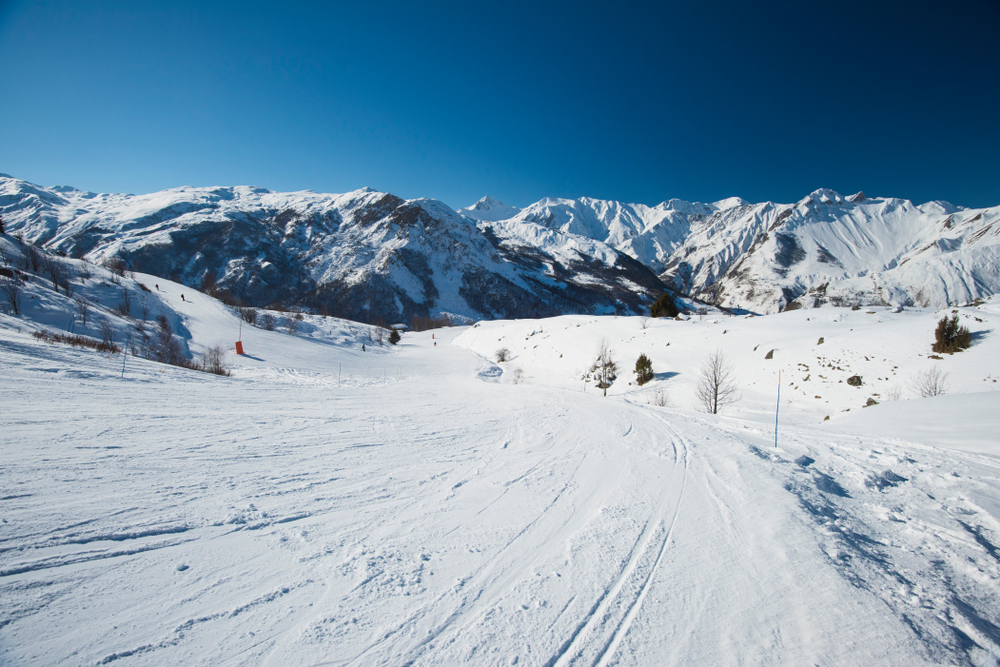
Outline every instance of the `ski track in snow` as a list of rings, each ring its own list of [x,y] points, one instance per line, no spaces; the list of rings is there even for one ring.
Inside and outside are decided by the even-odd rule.
[[[120,359],[43,344],[6,331],[0,339],[3,455],[0,496],[0,663],[16,665],[106,664],[375,665],[465,664],[570,666],[722,664],[995,664],[1000,656],[1000,462],[989,456],[954,452],[898,440],[788,427],[775,450],[772,431],[751,422],[702,416],[547,386],[501,384],[477,356],[448,343],[457,331],[408,335],[387,373],[341,373],[324,347],[308,369],[288,363],[245,365],[229,380],[131,359],[127,378],[120,379]]]

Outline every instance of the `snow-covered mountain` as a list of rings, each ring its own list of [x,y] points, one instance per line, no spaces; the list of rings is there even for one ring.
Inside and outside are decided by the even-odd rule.
[[[969,301],[997,292],[1000,286],[1000,207],[972,210],[937,201],[919,205],[903,199],[866,198],[862,192],[846,199],[832,190],[819,189],[795,204],[748,203],[736,197],[709,204],[671,200],[654,207],[591,199],[545,199],[522,210],[513,219],[602,241],[653,268],[672,289],[721,306],[773,313],[794,304],[807,306],[827,302],[864,305],[890,303],[942,306]]]
[[[488,196],[458,212],[433,199],[408,200],[367,189],[336,195],[311,192],[279,193],[256,187],[178,188],[142,196],[95,194],[64,187],[46,188],[0,175],[0,209],[9,230],[59,252],[96,259],[117,255],[139,269],[199,287],[214,282],[248,302],[296,304],[362,320],[396,321],[444,312],[475,318],[518,318],[570,313],[641,313],[664,287],[716,305],[762,313],[825,303],[852,305],[895,304],[940,307],[987,296],[1000,291],[1000,207],[971,210],[939,201],[916,205],[907,200],[842,196],[831,190],[817,190],[795,204],[749,203],[737,197],[706,204],[672,199],[655,206],[590,199],[544,199],[521,210]]]
[[[278,193],[255,187],[177,188],[147,195],[100,195],[64,187],[44,188],[10,177],[0,177],[0,208],[9,232],[67,255],[92,259],[121,257],[133,268],[198,287],[218,286],[255,305],[274,303],[304,306],[358,320],[396,322],[445,312],[473,318],[537,317],[569,312],[622,313],[642,312],[664,287],[651,269],[599,241],[545,230],[546,243],[525,244],[524,239],[537,234],[518,224],[514,238],[508,228],[463,217],[436,199],[405,200],[366,188],[337,196],[312,192]]]
[[[459,209],[459,213],[477,220],[492,222],[509,219],[514,217],[522,210],[516,207],[507,205],[490,196],[485,196],[473,205]]]

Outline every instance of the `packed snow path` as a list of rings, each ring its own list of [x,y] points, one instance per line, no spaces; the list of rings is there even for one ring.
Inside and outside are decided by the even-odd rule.
[[[318,344],[312,363],[295,368],[261,359],[229,380],[132,359],[123,381],[120,359],[48,345],[8,332],[0,340],[3,468],[0,485],[0,663],[15,665],[376,665],[995,664],[1000,653],[1000,466],[994,457],[950,452],[899,441],[790,428],[774,450],[773,433],[754,424],[657,408],[558,388],[493,383],[491,364],[449,343],[454,331],[408,335],[399,349],[338,382],[336,351]]]

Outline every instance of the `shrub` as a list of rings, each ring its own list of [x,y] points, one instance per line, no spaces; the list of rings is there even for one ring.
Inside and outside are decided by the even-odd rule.
[[[668,393],[662,390],[657,390],[649,402],[652,405],[660,407],[669,407],[671,403],[670,398]]]
[[[617,377],[618,365],[614,357],[614,353],[606,339],[602,339],[599,345],[598,356],[589,371],[598,381],[598,387],[604,390],[604,396],[607,396],[607,389]]]
[[[941,371],[936,365],[934,367],[917,374],[911,381],[912,388],[924,398],[946,394],[946,381],[949,374]]]
[[[667,317],[676,317],[680,312],[669,292],[663,292],[650,309],[650,314],[652,318]]]
[[[495,358],[498,363],[507,362],[511,357],[511,352],[508,348],[504,347],[497,350],[495,354]]]
[[[200,370],[211,373],[223,376],[229,376],[230,372],[224,362],[226,351],[220,346],[216,345],[207,349],[203,355]]]
[[[653,379],[654,375],[650,359],[643,353],[638,358],[636,362],[634,371],[636,375],[637,384],[641,386]]]
[[[939,321],[935,333],[935,342],[932,346],[933,351],[939,353],[952,353],[966,349],[971,346],[971,334],[968,328],[960,325],[957,313],[949,319],[946,315]]]
[[[114,354],[119,352],[119,348],[115,345],[77,334],[63,334],[55,333],[44,330],[40,330],[32,333],[35,338],[46,342],[67,344],[76,347],[83,347],[95,350],[101,352],[106,352]]]

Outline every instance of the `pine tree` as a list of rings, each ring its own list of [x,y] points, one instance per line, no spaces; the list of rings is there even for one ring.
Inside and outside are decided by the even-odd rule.
[[[636,362],[634,371],[636,375],[637,384],[641,386],[653,379],[654,375],[650,359],[643,353],[638,358]]]
[[[669,292],[664,292],[650,308],[650,314],[652,318],[667,317],[675,317],[679,314],[679,310]]]
[[[398,331],[393,327],[390,332],[388,340],[390,344],[395,345],[401,340],[401,336]]]
[[[957,313],[950,318],[946,316],[939,321],[935,333],[935,342],[932,346],[932,351],[940,353],[952,353],[963,350],[971,346],[971,334],[968,328],[960,325]]]

